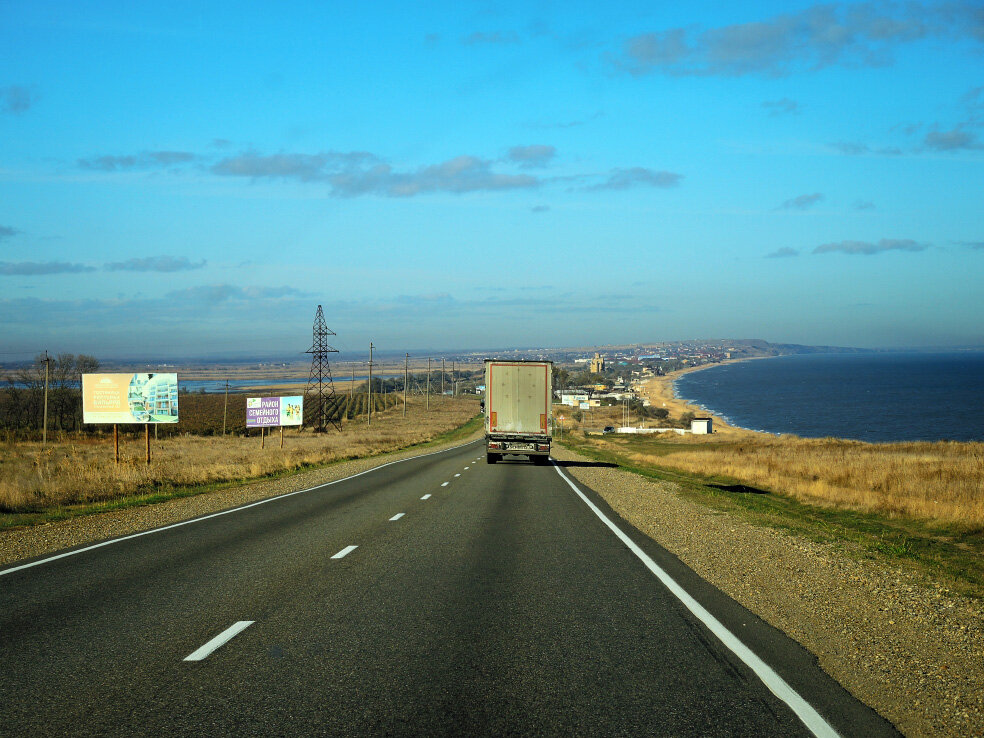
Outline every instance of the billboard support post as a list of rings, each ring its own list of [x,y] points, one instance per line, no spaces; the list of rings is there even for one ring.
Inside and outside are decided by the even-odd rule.
[[[265,448],[265,427],[261,427],[261,449]]]
[[[48,355],[47,351],[45,351],[44,363],[45,363],[44,397],[43,424],[43,429],[42,448],[46,447],[47,437],[48,396],[49,374],[49,368],[51,359]]]
[[[119,448],[119,441],[118,424],[113,424],[114,434],[115,460],[116,465],[119,465],[120,461]]]
[[[280,425],[280,448],[283,449],[284,447],[284,426]]]
[[[145,424],[146,457],[146,464],[149,466],[151,462],[150,437],[149,430],[150,424]]]

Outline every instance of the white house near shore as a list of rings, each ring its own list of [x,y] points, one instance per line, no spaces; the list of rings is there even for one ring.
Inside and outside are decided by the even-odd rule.
[[[693,418],[691,424],[691,434],[709,434],[713,433],[712,424],[712,418],[709,417]]]

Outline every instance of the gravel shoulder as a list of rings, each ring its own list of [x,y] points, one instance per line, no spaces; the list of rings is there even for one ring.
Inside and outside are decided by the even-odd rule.
[[[766,621],[792,637],[817,657],[822,669],[909,736],[984,736],[984,603],[951,593],[945,586],[898,566],[852,556],[849,548],[805,540],[773,529],[754,526],[735,516],[705,507],[683,497],[673,483],[655,481],[616,468],[592,466],[571,467],[566,471],[601,495],[619,515],[678,557],[695,572]],[[591,461],[557,445],[553,455],[560,460]]]
[[[0,566],[74,547],[152,529],[284,494],[313,487],[340,479],[401,459],[424,455],[467,443],[482,436],[479,430],[473,436],[423,448],[409,449],[377,456],[351,460],[274,479],[260,480],[229,488],[154,504],[83,516],[31,527],[0,531]]]

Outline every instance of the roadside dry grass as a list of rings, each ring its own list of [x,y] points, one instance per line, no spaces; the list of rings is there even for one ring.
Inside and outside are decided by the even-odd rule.
[[[750,486],[789,495],[807,504],[876,513],[887,516],[913,518],[984,532],[984,444],[950,442],[873,444],[835,439],[745,437],[724,444],[710,439],[634,442],[627,458],[637,463],[650,463],[692,473],[722,476]]]
[[[34,442],[9,442],[0,447],[0,514],[38,513],[73,506],[92,504],[165,490],[252,479],[400,449],[428,441],[468,422],[479,411],[477,397],[432,402],[430,411],[425,411],[422,403],[411,399],[405,420],[400,405],[374,415],[371,427],[366,426],[364,418],[346,422],[341,433],[333,431],[323,435],[288,430],[285,435],[285,448],[281,450],[279,433],[268,436],[262,449],[260,437],[205,437],[186,435],[152,442],[152,464],[146,465],[143,436],[121,442],[121,464],[115,465],[112,437],[68,439],[49,444],[44,450]]]
[[[982,475],[974,466],[980,463],[981,444],[868,444],[830,440],[785,439],[771,443],[765,440],[696,438],[687,439],[572,433],[562,443],[577,452],[649,478],[674,483],[682,495],[698,503],[741,518],[756,525],[774,528],[814,541],[834,544],[853,556],[907,563],[935,582],[976,598],[984,598],[984,526],[980,512]],[[884,484],[881,490],[858,489],[865,479]],[[940,468],[951,484],[935,485]],[[923,487],[935,489],[939,499],[931,500]]]

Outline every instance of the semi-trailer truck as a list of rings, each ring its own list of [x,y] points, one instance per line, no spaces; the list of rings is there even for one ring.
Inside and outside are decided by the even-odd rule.
[[[487,463],[494,464],[507,454],[527,456],[534,464],[546,464],[549,458],[551,442],[552,361],[502,361],[488,358],[485,362],[485,433],[487,452]]]

